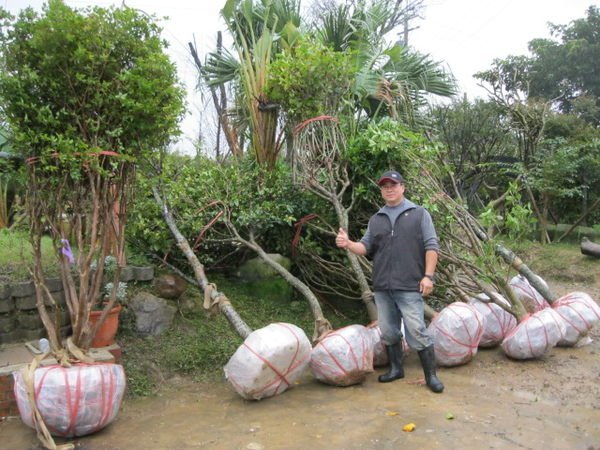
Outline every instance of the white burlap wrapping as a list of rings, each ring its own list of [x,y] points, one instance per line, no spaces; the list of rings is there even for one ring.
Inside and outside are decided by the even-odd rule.
[[[38,367],[34,374],[34,392],[36,405],[48,429],[53,436],[68,437],[84,436],[98,431],[112,422],[118,413],[126,387],[126,377],[122,366],[118,364],[106,363],[88,364],[80,363],[68,368],[57,365]],[[13,372],[14,379],[14,393],[22,420],[28,426],[34,428],[31,406],[28,400],[26,383],[22,371]]]
[[[373,366],[378,367],[385,366],[389,364],[386,346],[381,340],[382,336],[381,330],[376,322],[373,322],[367,325],[367,330],[372,341],[373,347]],[[404,355],[408,354],[410,350],[404,338],[402,338],[401,343]],[[401,322],[401,332],[404,337],[404,324]]]
[[[366,378],[367,374],[373,372],[373,343],[367,328],[361,325],[351,325],[329,333],[315,345],[311,353],[310,368],[315,378],[322,382],[337,386],[348,386],[360,383]]]
[[[565,323],[566,327],[566,331],[563,337],[558,341],[557,345],[562,346],[573,346],[581,339],[587,335],[589,330],[600,320],[600,306],[587,294],[583,292],[573,292],[562,297],[552,304],[552,308],[561,316]]]
[[[309,363],[311,345],[304,331],[295,325],[287,323],[274,323],[254,331],[249,335],[232,356],[224,368],[225,376],[237,393],[245,399],[258,400],[279,394],[293,386]]]
[[[475,298],[469,299],[469,304],[475,308],[485,319],[483,333],[479,345],[482,348],[493,347],[499,345],[503,340],[507,333],[511,331],[517,324],[516,318],[497,304],[490,301],[488,296],[484,294],[480,294]],[[500,294],[496,294],[496,302],[502,302],[507,305],[509,304]]]
[[[477,352],[478,346],[483,333],[485,318],[471,305],[461,302],[455,302],[442,309],[431,322],[428,329],[433,340],[436,360],[439,366],[454,366],[468,363]]]
[[[526,278],[519,274],[512,278],[509,283],[523,304],[523,305],[529,313],[534,313],[550,306],[544,298],[529,282]],[[540,277],[536,276],[542,284],[547,287],[547,283]]]
[[[551,308],[546,308],[533,314],[526,316],[505,338],[501,346],[506,355],[515,359],[526,359],[539,358],[556,345],[566,332],[566,328],[565,323],[555,310]]]

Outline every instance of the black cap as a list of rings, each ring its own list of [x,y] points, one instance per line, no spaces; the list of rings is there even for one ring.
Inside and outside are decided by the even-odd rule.
[[[376,185],[380,186],[386,182],[392,182],[397,184],[400,183],[404,183],[404,180],[402,176],[396,171],[387,171],[382,174]]]

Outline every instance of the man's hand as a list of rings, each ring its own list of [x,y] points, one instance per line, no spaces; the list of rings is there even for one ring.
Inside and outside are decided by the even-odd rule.
[[[421,294],[425,297],[431,294],[433,290],[434,286],[434,285],[431,279],[427,277],[423,277],[421,281],[420,282],[420,290]]]
[[[347,233],[343,228],[339,228],[338,233],[335,240],[337,247],[342,248],[348,248],[350,241]]]

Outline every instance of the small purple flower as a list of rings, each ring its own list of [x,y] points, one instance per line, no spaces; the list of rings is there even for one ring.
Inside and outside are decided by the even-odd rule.
[[[61,250],[62,253],[67,259],[70,264],[74,264],[74,257],[68,240],[66,239],[61,239],[61,242],[63,246]]]

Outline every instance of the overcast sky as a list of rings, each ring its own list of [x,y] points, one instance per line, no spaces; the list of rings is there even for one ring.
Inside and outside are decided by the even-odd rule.
[[[587,8],[596,3],[590,0],[426,0],[423,20],[415,21],[412,26],[419,27],[409,35],[409,44],[421,52],[430,54],[432,58],[443,63],[457,78],[461,91],[466,92],[470,98],[485,97],[485,93],[472,77],[473,73],[488,69],[493,59],[527,53],[527,43],[534,38],[549,37],[547,23],[566,24],[575,19],[584,17]],[[125,0],[126,5],[160,17],[168,16],[168,20],[161,22],[165,37],[170,43],[169,52],[177,65],[181,79],[188,87],[188,106],[190,113],[181,126],[185,135],[179,145],[182,151],[192,152],[191,145],[199,131],[200,112],[204,109],[203,100],[194,90],[196,71],[189,54],[187,43],[194,39],[202,53],[214,48],[216,32],[225,28],[218,12],[226,0]],[[14,13],[27,6],[39,9],[44,2],[40,0],[0,0],[0,5]],[[73,7],[122,5],[123,1],[101,0],[65,0],[66,4]],[[212,128],[212,124],[205,122],[205,129]]]

